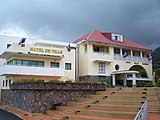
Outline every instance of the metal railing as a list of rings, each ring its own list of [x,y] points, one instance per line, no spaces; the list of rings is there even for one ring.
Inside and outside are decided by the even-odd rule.
[[[125,59],[122,55],[118,54],[115,54],[114,57],[115,60],[120,60],[132,62],[137,62],[144,63],[142,62],[147,63],[152,63],[152,60],[149,60],[145,57],[142,58],[137,56],[131,56],[133,57],[129,56],[125,57]]]
[[[135,120],[147,120],[147,116],[148,106],[147,100],[146,100],[139,111],[134,119]]]

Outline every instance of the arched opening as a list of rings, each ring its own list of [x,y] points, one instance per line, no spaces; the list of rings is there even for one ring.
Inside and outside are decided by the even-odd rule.
[[[139,73],[137,77],[142,78],[148,78],[148,74],[146,70],[144,70],[146,69],[139,65],[135,65],[133,66],[128,70],[133,71],[139,71]]]

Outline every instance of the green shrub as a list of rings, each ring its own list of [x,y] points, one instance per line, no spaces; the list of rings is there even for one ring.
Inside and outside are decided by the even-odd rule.
[[[155,86],[151,83],[153,82],[149,82],[145,84],[144,87],[153,87]]]
[[[52,80],[48,81],[48,83],[64,83],[64,81],[56,80]]]
[[[139,87],[144,87],[146,83],[143,81],[138,81],[136,86]]]
[[[20,79],[22,80],[17,80],[13,82],[13,84],[22,83],[40,83],[44,82],[44,80],[40,80],[30,79]]]
[[[157,87],[160,87],[160,80],[159,78],[156,84]]]
[[[72,81],[71,80],[67,80],[67,81],[64,82],[66,83],[72,83]]]

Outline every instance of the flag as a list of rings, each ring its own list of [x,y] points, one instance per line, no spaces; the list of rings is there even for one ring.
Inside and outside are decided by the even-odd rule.
[[[70,43],[67,48],[68,52],[72,51],[71,50]]]
[[[128,56],[128,54],[126,50],[123,55],[124,58]]]
[[[26,40],[26,38],[22,38],[20,42],[19,41],[19,45],[24,44]]]
[[[147,57],[149,61],[152,60],[152,54],[151,53],[147,55],[149,56]]]

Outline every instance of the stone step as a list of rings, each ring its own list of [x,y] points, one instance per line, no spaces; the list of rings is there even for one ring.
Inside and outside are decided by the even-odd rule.
[[[160,114],[160,110],[148,110],[148,113],[153,113]]]
[[[67,103],[67,106],[58,106],[56,110],[47,111],[47,113],[51,118],[59,120],[110,120],[133,120],[142,105],[147,98],[148,104],[148,111],[149,113],[153,113],[160,114],[160,88],[155,90],[155,88],[107,88],[107,90],[105,91],[99,91],[95,93],[97,94],[87,96],[84,98],[77,99],[78,102],[71,102]],[[158,97],[159,94],[159,99]]]
[[[102,110],[88,109],[90,110],[86,109],[79,109],[78,111],[77,109],[75,113],[77,114],[84,115],[92,115],[100,117],[116,118],[131,118],[129,119],[133,118],[132,119],[136,116],[137,112],[131,112],[117,111]]]
[[[122,94],[117,93],[110,95],[109,93],[108,95],[106,94],[92,95],[87,96],[86,98],[100,98],[112,96],[110,97],[114,96],[113,97],[115,96],[120,97],[133,97],[131,98],[135,97],[139,98],[137,97],[148,97],[146,94],[138,94],[134,95],[134,96],[129,93],[130,94]],[[158,97],[156,96],[149,96],[150,99],[150,97],[153,98],[153,97],[156,98]]]
[[[64,120],[131,120],[133,119],[119,118],[108,118],[104,117],[92,116],[85,115],[73,114],[69,114],[65,116]]]
[[[131,97],[120,97],[117,96],[113,97],[109,97],[104,100],[122,100],[135,101],[139,100],[143,101],[147,99],[146,98],[142,98],[141,96],[141,98]]]
[[[79,106],[59,106],[58,105],[57,110],[65,111],[66,110],[73,110],[73,111],[77,109],[85,109],[85,108],[89,110],[92,109],[103,110],[118,111],[131,111],[138,112],[138,110],[139,110],[141,105],[137,106],[129,105],[125,106],[127,105],[123,106],[125,105],[115,105],[111,104],[113,105],[109,104],[111,105],[103,104],[85,104],[87,105]]]
[[[88,115],[72,114],[74,113],[70,114],[68,114],[61,111],[54,110],[50,110],[46,112],[48,113],[46,114],[50,114],[49,115],[56,118],[57,116],[61,116],[61,118],[55,119],[53,120],[61,120],[59,119],[64,120],[131,120],[133,119],[128,119],[122,118],[124,119],[118,118],[112,118],[100,117],[92,115],[93,116],[89,115]]]
[[[34,116],[35,120],[47,120],[45,119],[50,120],[62,120],[57,117],[55,117],[57,118],[53,117],[47,115],[41,114],[37,114],[35,115]]]
[[[133,100],[135,101],[131,100],[133,101],[121,100],[97,100],[96,103],[101,104],[113,104],[117,105],[115,104],[128,105],[140,105],[141,106],[144,102],[144,100]]]
[[[64,113],[62,111],[52,110],[48,110],[46,113],[47,115],[57,119],[63,120],[64,116]]]
[[[103,110],[118,111],[125,111],[134,112],[138,112],[140,108],[140,106],[135,106],[127,105],[123,106],[125,105],[115,105],[111,104],[113,105],[101,104],[91,104],[86,106],[88,107],[86,108],[90,109]]]
[[[79,98],[75,101],[80,102],[94,102],[98,100],[125,100],[132,101],[130,100],[134,101],[138,101],[137,100],[141,101],[145,101],[147,99],[144,97],[139,97],[141,98],[133,97],[124,97],[120,96],[122,97],[116,96],[106,96],[102,98]]]
[[[131,106],[138,105],[140,106],[145,102],[140,100],[134,101],[123,101],[117,100],[113,101],[112,99],[112,101],[108,100],[98,100],[92,103],[85,101],[87,102],[69,102],[68,101],[67,106],[85,106],[89,104],[106,104],[111,105],[109,104],[114,105],[112,104],[117,105],[133,105]]]

